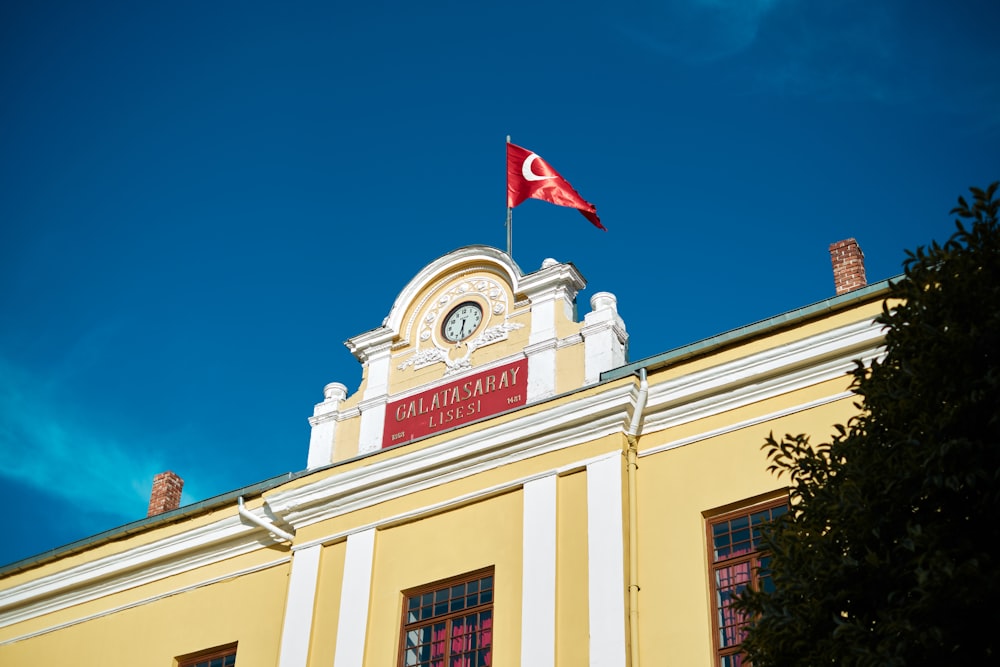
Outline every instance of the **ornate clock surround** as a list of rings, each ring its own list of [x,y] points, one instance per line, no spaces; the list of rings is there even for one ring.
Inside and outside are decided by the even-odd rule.
[[[414,347],[414,353],[397,366],[397,370],[419,369],[438,363],[445,365],[444,375],[449,375],[471,368],[471,355],[477,349],[506,340],[510,332],[525,325],[510,321],[512,294],[509,286],[498,276],[494,275],[495,267],[478,264],[467,268],[457,275],[448,276],[430,289],[426,297],[417,305],[402,332],[402,339]],[[455,307],[466,302],[476,303],[481,309],[483,318],[474,337],[457,343],[446,340],[442,333],[442,323]]]

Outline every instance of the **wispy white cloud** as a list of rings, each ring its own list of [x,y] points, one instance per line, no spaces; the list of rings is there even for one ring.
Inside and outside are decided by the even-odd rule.
[[[158,448],[142,442],[127,442],[115,433],[114,425],[99,424],[98,420],[63,409],[62,385],[54,375],[38,376],[20,368],[0,356],[0,477],[6,477],[72,504],[83,510],[120,516],[123,522],[144,517],[153,476],[164,469]]]

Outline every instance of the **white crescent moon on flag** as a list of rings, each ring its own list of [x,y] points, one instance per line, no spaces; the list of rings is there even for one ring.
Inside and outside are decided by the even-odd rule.
[[[540,157],[536,153],[531,153],[524,161],[522,165],[522,176],[527,181],[535,181],[546,180],[556,178],[555,176],[543,176],[533,173],[531,169],[531,164]]]

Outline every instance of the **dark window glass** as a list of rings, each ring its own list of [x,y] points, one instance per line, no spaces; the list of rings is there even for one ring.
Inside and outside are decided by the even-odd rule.
[[[761,528],[787,512],[787,502],[783,499],[769,504],[731,513],[713,520],[709,523],[708,532],[712,548],[710,559],[712,596],[715,606],[714,620],[717,663],[720,667],[741,667],[744,663],[739,647],[743,641],[747,619],[733,607],[734,598],[747,587],[768,591],[773,590],[769,555],[761,550]]]
[[[490,667],[492,656],[492,591],[493,583],[492,568],[417,589],[405,594],[399,665],[403,667]]]
[[[236,643],[182,656],[177,658],[178,667],[235,667],[236,659]]]

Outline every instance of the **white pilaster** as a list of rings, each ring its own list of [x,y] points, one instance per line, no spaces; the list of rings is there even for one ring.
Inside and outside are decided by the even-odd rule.
[[[306,667],[312,626],[314,605],[322,545],[315,545],[293,552],[286,604],[279,660],[279,667]]]
[[[609,292],[600,292],[593,295],[590,300],[592,311],[585,316],[581,333],[585,342],[585,384],[593,384],[599,381],[602,372],[624,365],[627,361],[627,335],[624,322],[617,312],[617,298]]]
[[[524,349],[529,361],[529,370],[527,400],[531,402],[554,395],[556,390],[556,348],[558,341],[558,323],[562,321],[573,322],[576,294],[587,284],[573,265],[560,263],[552,259],[545,259],[540,270],[523,278],[519,289],[531,302],[531,330],[529,336],[529,345]]]
[[[389,379],[391,367],[391,346],[396,334],[393,329],[383,326],[345,341],[346,345],[365,367],[365,381],[360,403],[361,418],[359,444],[359,452],[363,453],[377,450],[381,447],[382,433],[384,427],[385,405],[388,401]]]
[[[525,346],[524,351],[528,359],[528,380],[526,392],[526,401],[529,403],[555,395],[556,371],[556,357],[557,341],[554,337],[534,345]]]
[[[387,399],[384,395],[359,402],[360,413],[359,454],[379,450],[382,445]]]
[[[309,470],[331,463],[334,454],[336,424],[339,417],[339,402],[346,398],[347,390],[346,386],[340,383],[333,382],[328,384],[324,389],[325,400],[315,406],[313,416],[309,421],[312,426],[307,464]]]
[[[555,664],[556,545],[556,474],[528,482],[523,486],[523,533],[521,665],[547,667]]]
[[[624,547],[622,505],[622,470],[621,455],[616,453],[587,465],[587,498],[589,589],[590,665],[594,667],[626,667],[625,593],[624,574]]]
[[[390,356],[391,348],[389,343],[384,343],[367,351],[367,359],[365,363],[367,367],[366,376],[366,385],[363,398],[370,398],[387,394],[390,366]]]
[[[348,536],[347,542],[334,661],[334,667],[363,667],[364,654],[373,564],[375,529],[371,528]]]

